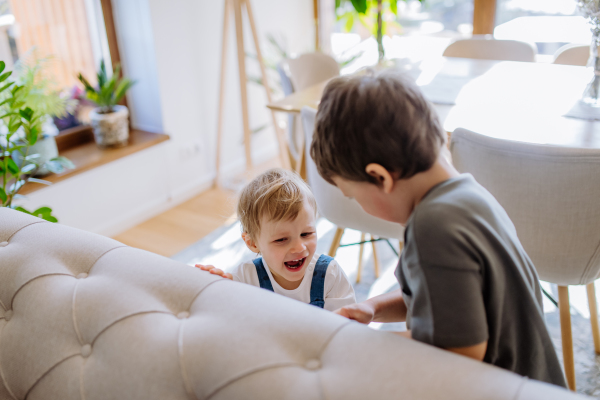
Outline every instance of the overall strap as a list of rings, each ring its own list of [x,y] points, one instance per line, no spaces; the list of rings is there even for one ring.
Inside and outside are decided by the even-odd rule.
[[[333,258],[324,254],[321,255],[316,263],[313,275],[311,284],[310,297],[310,304],[323,308],[325,303],[324,288],[325,278],[328,267]]]
[[[269,290],[274,291],[273,287],[267,272],[266,271],[263,264],[262,257],[260,257],[253,260],[256,270],[261,288]]]

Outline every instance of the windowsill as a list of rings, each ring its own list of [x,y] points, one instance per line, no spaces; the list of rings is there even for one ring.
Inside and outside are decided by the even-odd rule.
[[[59,149],[59,154],[71,160],[75,165],[75,169],[68,170],[60,174],[51,174],[40,178],[52,183],[56,183],[103,165],[130,155],[170,139],[168,135],[148,132],[134,129],[130,130],[130,137],[128,146],[118,148],[102,149],[97,146],[93,139],[93,135],[90,127],[84,127],[82,128],[74,128],[74,133],[68,133],[57,136],[57,145]],[[25,195],[46,187],[46,185],[37,183],[28,183],[18,192]]]

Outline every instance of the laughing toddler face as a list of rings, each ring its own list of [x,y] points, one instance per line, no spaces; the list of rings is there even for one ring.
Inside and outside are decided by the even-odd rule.
[[[252,247],[245,238],[249,248],[257,247],[277,283],[285,289],[292,290],[298,287],[302,281],[308,265],[312,259],[316,250],[317,242],[315,210],[305,200],[303,206],[295,219],[275,221],[266,216],[262,217],[260,221],[260,232],[256,240],[252,240]]]

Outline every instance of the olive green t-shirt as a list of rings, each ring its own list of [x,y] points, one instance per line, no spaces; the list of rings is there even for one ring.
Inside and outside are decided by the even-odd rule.
[[[416,207],[407,224],[405,234],[405,246],[396,272],[408,309],[407,323],[414,339],[442,348],[465,347],[488,341],[484,361],[527,377],[565,387],[565,379],[544,320],[541,293],[535,268],[520,243],[514,226],[505,211],[491,194],[474,180],[470,174],[464,174],[439,184],[432,188]]]

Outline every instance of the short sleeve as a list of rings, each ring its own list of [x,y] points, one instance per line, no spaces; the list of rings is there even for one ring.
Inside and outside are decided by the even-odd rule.
[[[233,281],[240,282],[256,286],[260,286],[258,282],[258,278],[253,263],[244,262],[235,267],[227,272],[232,273]]]
[[[356,303],[354,290],[348,278],[343,270],[335,260],[332,260],[328,267],[325,279],[325,302],[324,309],[330,311],[334,311],[344,306]]]
[[[443,233],[444,227],[439,225],[428,232],[423,232],[415,240],[411,240],[411,248],[406,248],[405,268],[410,280],[411,303],[410,310],[410,327],[413,339],[443,348],[472,346],[487,341],[489,336],[486,311],[483,295],[483,282],[481,261],[468,240],[457,231]]]

